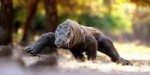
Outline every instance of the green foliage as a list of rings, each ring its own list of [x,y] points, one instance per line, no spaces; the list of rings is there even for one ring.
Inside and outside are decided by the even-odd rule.
[[[103,29],[109,31],[114,31],[112,30],[116,31],[116,33],[120,31],[128,31],[126,32],[131,31],[127,29],[131,29],[131,26],[130,17],[129,17],[124,13],[125,14],[121,13],[113,12],[109,14],[108,13],[101,17],[96,15],[87,14],[83,14],[74,16],[70,15],[63,15],[59,16],[59,23],[61,23],[65,20],[69,18],[75,20],[81,24],[84,25],[98,28],[99,29]]]
[[[24,21],[26,16],[26,12],[23,8],[22,6],[19,6],[14,8],[15,17],[15,21],[22,22]]]
[[[37,14],[36,14],[33,21],[31,25],[32,25],[32,29],[38,30],[42,30],[46,29],[45,22],[45,16],[39,13]]]
[[[118,31],[116,32],[125,31],[130,32],[131,30],[131,18],[130,14],[126,13],[126,9],[124,3],[125,2],[129,0],[116,0],[112,2],[109,0],[106,1],[102,0],[58,0],[57,9],[58,7],[58,24],[62,23],[65,20],[69,18],[70,19],[75,20],[81,24],[84,25],[95,27],[99,29],[101,29],[112,32],[113,31]],[[25,19],[27,15],[26,6],[28,5],[24,3],[26,2],[27,3],[25,0],[14,0],[14,6],[15,16],[15,20],[20,22],[22,23]],[[34,29],[43,29],[46,27],[45,24],[45,14],[43,14],[44,10],[44,7],[42,7],[43,5],[38,6],[41,8],[37,11],[38,13],[35,17],[32,23],[32,26],[30,26]],[[109,3],[111,7],[108,7]],[[41,4],[41,3],[42,2],[38,3]],[[110,4],[111,3],[113,4]]]
[[[73,15],[63,14],[59,16],[58,15],[58,20],[59,24],[66,20],[66,19],[70,19],[78,21],[79,17],[78,15]]]
[[[79,23],[83,25],[91,26],[95,27],[98,26],[103,27],[101,22],[101,18],[97,16],[95,16],[88,14],[81,14],[79,17]]]
[[[80,18],[79,22],[84,25],[95,27],[102,29],[109,29],[117,27],[116,26],[115,22],[116,24],[114,17],[112,15],[106,14],[105,16],[101,17],[87,14],[82,14],[80,17]]]
[[[112,31],[116,33],[125,32],[131,32],[131,23],[132,25],[131,18],[131,13],[128,13],[127,7],[125,3],[126,2],[128,2],[128,0],[120,0],[114,1],[106,0],[108,1],[100,0],[95,0],[91,1],[87,0],[79,0],[81,1],[76,0],[75,3],[73,0],[72,4],[69,0],[68,4],[64,2],[62,5],[60,1],[61,7],[59,4],[59,10],[58,9],[59,14],[59,23],[60,23],[69,18],[75,20],[81,24],[84,25],[95,27],[99,29],[101,29],[112,32]],[[74,7],[70,6],[67,6],[71,4],[72,5],[76,5]],[[78,8],[78,6],[82,6],[84,8]],[[80,9],[80,13],[76,13],[79,11]],[[88,3],[88,5],[85,4]],[[108,6],[109,4],[110,6],[110,7]],[[68,15],[63,15],[66,14]],[[69,9],[71,10],[68,10]],[[60,10],[60,13],[59,11]],[[67,11],[69,12],[66,12]]]

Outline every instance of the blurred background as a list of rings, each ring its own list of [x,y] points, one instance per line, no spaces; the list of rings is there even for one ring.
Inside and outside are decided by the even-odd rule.
[[[9,50],[3,46],[9,46],[10,49],[23,51],[24,46],[28,45],[36,41],[42,33],[50,32],[54,32],[57,26],[61,23],[67,19],[71,19],[77,21],[79,24],[96,28],[112,39],[119,53],[124,57],[130,59],[133,63],[137,63],[138,65],[138,69],[134,71],[139,73],[139,69],[142,72],[150,72],[150,68],[149,68],[142,70],[139,66],[143,65],[149,67],[150,67],[150,7],[150,0],[0,0],[0,55],[9,55]],[[7,53],[2,51],[4,51],[8,51]],[[64,54],[60,52],[60,54],[62,54],[63,55]],[[19,57],[23,55],[19,55],[18,57]],[[78,65],[80,65],[79,62]],[[10,47],[11,44],[11,49]],[[20,51],[15,51],[18,52]]]
[[[143,0],[145,1],[139,0],[5,0],[1,0],[0,9],[1,10],[0,15],[0,31],[1,31],[0,35],[4,37],[0,37],[0,43],[1,45],[9,43],[13,43],[17,42],[26,43],[37,39],[37,36],[41,35],[43,33],[50,31],[54,32],[57,26],[58,25],[68,18],[77,21],[79,24],[94,27],[100,30],[110,37],[114,40],[120,42],[136,42],[137,44],[141,44],[150,45],[150,33],[149,35],[150,29],[149,16],[150,12],[149,8],[150,4],[149,5],[150,0]]]

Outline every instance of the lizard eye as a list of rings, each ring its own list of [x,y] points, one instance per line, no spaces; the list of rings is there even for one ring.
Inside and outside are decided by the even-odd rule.
[[[68,36],[70,36],[70,32],[71,34],[70,30],[67,35]]]

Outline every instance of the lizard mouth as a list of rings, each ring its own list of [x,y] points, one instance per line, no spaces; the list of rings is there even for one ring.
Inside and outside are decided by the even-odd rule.
[[[69,48],[69,44],[66,44],[62,46],[62,48],[67,49]]]
[[[69,43],[65,44],[59,44],[55,43],[57,47],[58,48],[62,48],[66,49],[69,48]]]

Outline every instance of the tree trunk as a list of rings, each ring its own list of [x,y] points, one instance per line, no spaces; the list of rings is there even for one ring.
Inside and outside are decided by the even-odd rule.
[[[13,6],[12,0],[0,0],[1,4],[0,13],[0,45],[5,45],[12,44],[12,36],[13,24],[14,20],[13,22],[14,19]]]
[[[58,23],[57,22],[58,18],[57,13],[57,0],[44,0],[45,9],[46,13],[46,21],[47,19],[46,23],[47,27],[46,31],[49,32],[54,32],[56,30]],[[57,56],[57,53],[58,55],[57,49],[53,48],[50,49],[52,50],[49,50],[45,51],[45,54],[46,53],[50,51],[55,51]],[[43,52],[43,53],[44,53],[44,52]]]
[[[30,0],[28,3],[28,7],[27,8],[28,10],[27,17],[23,25],[24,25],[23,30],[23,36],[21,42],[22,44],[26,44],[28,41],[28,35],[30,28],[30,26],[35,15],[37,8],[37,7],[39,0]]]
[[[47,31],[52,32],[54,32],[57,27],[58,24],[57,23],[58,18],[57,13],[57,0],[44,0],[44,3],[46,12],[47,22],[46,20],[47,27]]]

